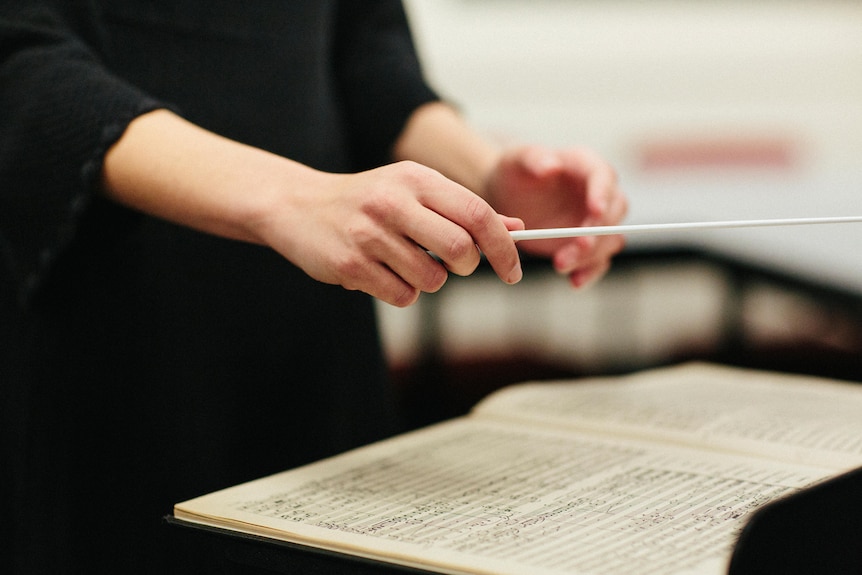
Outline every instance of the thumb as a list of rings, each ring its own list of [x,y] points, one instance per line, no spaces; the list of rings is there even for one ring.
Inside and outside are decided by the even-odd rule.
[[[508,231],[525,230],[525,223],[519,218],[512,217],[499,214],[498,215]]]

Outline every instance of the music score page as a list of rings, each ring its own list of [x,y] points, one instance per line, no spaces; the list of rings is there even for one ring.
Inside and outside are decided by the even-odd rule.
[[[704,427],[714,430],[730,425],[721,414],[743,419],[753,399],[740,392],[721,403],[708,401],[722,387],[709,367],[694,366],[658,378],[665,381],[689,381],[700,374],[716,386],[697,401],[679,394],[678,385],[636,387],[593,387],[591,382],[514,387],[490,398],[471,415],[397,437],[310,465],[211,494],[175,506],[176,518],[447,574],[548,575],[629,575],[635,568],[639,574],[717,575],[725,573],[737,535],[753,511],[767,503],[861,464],[862,459],[850,444],[840,464],[829,465],[834,453],[814,464],[735,452],[737,438],[720,448],[715,437],[703,441]],[[783,428],[767,438],[766,445],[789,433],[792,453],[822,449]],[[743,433],[743,444],[764,445],[765,427],[756,416]],[[823,447],[848,446],[836,430],[817,436]],[[825,400],[841,418],[856,404]],[[759,399],[766,389],[753,384],[758,378],[748,374],[749,391]],[[597,422],[603,418],[608,422],[606,433]],[[691,446],[683,445],[682,438],[694,438]],[[720,372],[724,378],[746,374]],[[780,410],[783,400],[772,397]]]

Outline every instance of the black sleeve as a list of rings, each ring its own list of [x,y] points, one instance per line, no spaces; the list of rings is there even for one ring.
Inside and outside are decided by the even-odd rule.
[[[49,268],[53,260],[74,235],[78,221],[91,202],[105,152],[120,136],[133,117],[162,106],[111,74],[103,64],[100,53],[99,16],[89,0],[0,0],[0,264],[7,267],[19,293],[26,293]]]
[[[369,167],[391,161],[391,148],[412,112],[421,105],[437,99],[437,95],[425,82],[402,5],[399,0],[381,0],[357,2],[353,0],[340,1],[336,54],[337,72],[344,95],[351,139],[363,165]]]

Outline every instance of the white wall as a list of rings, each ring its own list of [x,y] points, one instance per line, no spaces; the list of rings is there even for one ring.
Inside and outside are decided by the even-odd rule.
[[[781,212],[780,196],[813,196],[793,208],[818,210],[851,209],[862,199],[862,2],[823,0],[405,0],[428,75],[441,92],[458,103],[475,126],[503,140],[539,142],[555,146],[586,145],[598,150],[616,166],[632,203],[630,221],[673,221],[679,197],[692,196],[717,220],[726,213],[727,218],[807,215]],[[604,282],[584,293],[573,293],[556,277],[510,288],[481,277],[453,281],[432,298],[441,303],[444,347],[451,354],[489,353],[494,350],[521,349],[586,365],[622,361],[648,361],[683,347],[716,338],[727,291],[720,274],[708,266],[686,266],[640,271]],[[660,145],[683,150],[717,141],[740,154],[737,162],[644,168],[644,154]],[[417,309],[402,310],[381,306],[384,341],[396,362],[415,352],[422,321]],[[760,144],[788,158],[783,164],[745,156]],[[777,300],[780,318],[791,317],[783,300]],[[731,190],[746,202],[726,201]],[[844,194],[827,203],[829,194]]]
[[[862,149],[862,2],[826,0],[650,0],[407,0],[406,4],[429,76],[442,92],[458,102],[475,124],[494,134],[555,145],[585,144],[598,149],[614,162],[626,178],[637,178],[638,156],[644,143],[702,139],[716,136],[789,138],[804,148],[802,163],[816,170],[858,163]]]

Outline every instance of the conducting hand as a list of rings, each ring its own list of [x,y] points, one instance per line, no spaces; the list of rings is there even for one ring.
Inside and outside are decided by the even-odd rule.
[[[443,285],[449,272],[464,275],[474,272],[483,251],[496,273],[508,284],[521,280],[520,256],[508,230],[523,229],[523,221],[498,215],[485,200],[436,171],[416,163],[404,161],[357,174],[336,174],[318,171],[294,161],[218,136],[166,111],[154,111],[135,120],[105,157],[102,185],[104,193],[113,200],[143,212],[216,235],[270,246],[317,280],[366,292],[394,305],[405,306],[415,302],[421,291],[434,292]]]
[[[483,199],[433,170],[412,162],[400,162],[370,171],[347,175],[321,174],[320,184],[300,195],[292,194],[289,209],[277,210],[266,224],[265,241],[313,277],[321,281],[363,291],[396,306],[405,306],[415,302],[421,292],[435,292],[443,286],[449,272],[464,276],[473,273],[480,261],[480,249],[500,278],[509,284],[521,280],[520,256],[508,231],[524,227],[520,220],[499,215]]]

